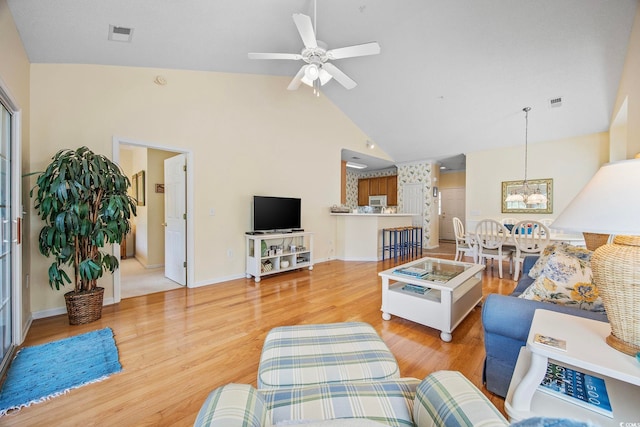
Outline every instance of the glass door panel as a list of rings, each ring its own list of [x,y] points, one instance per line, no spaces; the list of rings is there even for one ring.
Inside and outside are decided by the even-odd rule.
[[[11,206],[12,195],[11,170],[11,113],[0,103],[0,367],[5,365],[6,359],[10,354],[13,342],[12,335],[12,260],[12,250],[13,244]]]

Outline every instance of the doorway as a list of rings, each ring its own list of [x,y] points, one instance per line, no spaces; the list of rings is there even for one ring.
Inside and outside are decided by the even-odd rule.
[[[465,196],[466,192],[465,188],[441,188],[441,212],[439,218],[439,232],[441,240],[455,240],[455,235],[453,227],[453,218],[457,217],[461,220],[463,224],[466,224],[465,207]]]
[[[189,287],[193,282],[192,258],[193,254],[193,233],[190,224],[192,220],[193,192],[193,181],[191,168],[185,167],[193,162],[191,152],[172,147],[161,146],[157,144],[113,138],[114,161],[121,165],[127,174],[138,177],[138,214],[135,219],[135,227],[134,238],[129,237],[126,244],[126,251],[118,245],[114,245],[114,255],[120,256],[121,268],[114,273],[114,302],[118,302],[123,298],[174,289],[184,286]],[[180,245],[179,252],[184,258],[178,261],[183,267],[183,277],[180,283],[166,277],[165,244],[165,198],[172,196],[171,189],[166,188],[164,174],[164,160],[173,157],[182,157],[184,166],[183,173],[184,186],[180,196],[183,208],[180,216],[184,225],[183,239],[172,244]],[[130,150],[136,152],[132,156],[133,160],[126,160]],[[135,289],[122,288],[130,283],[135,283]],[[144,177],[142,184],[139,179],[140,175]]]

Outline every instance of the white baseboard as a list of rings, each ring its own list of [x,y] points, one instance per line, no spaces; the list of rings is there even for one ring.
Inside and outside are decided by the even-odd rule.
[[[18,345],[21,345],[24,341],[27,335],[31,325],[33,321],[33,317],[31,314],[23,326],[21,339]]]
[[[216,284],[228,281],[235,280],[243,278],[246,278],[246,274],[242,274],[238,275],[233,275],[211,279],[198,281],[193,285],[189,287],[194,288],[210,285]],[[314,259],[314,265],[323,262],[328,260],[318,260]],[[303,269],[308,267],[300,267]],[[284,271],[283,274],[287,274]]]
[[[66,306],[62,306],[64,307],[60,307],[33,312],[32,315],[32,319],[39,319],[51,317],[59,315],[66,314],[67,313]],[[103,299],[103,306],[113,305],[115,303],[113,297]]]
[[[190,288],[195,288],[209,285],[216,284],[224,282],[238,279],[246,277],[244,273],[239,275],[233,275],[206,280],[199,281],[193,284]]]
[[[148,265],[144,266],[144,268],[149,269],[153,269],[160,268],[165,266],[165,264],[154,264],[152,265]]]

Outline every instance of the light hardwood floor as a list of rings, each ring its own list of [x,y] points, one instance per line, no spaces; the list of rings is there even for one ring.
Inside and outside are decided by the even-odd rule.
[[[258,285],[252,279],[243,279],[192,289],[182,289],[127,299],[116,305],[104,307],[102,319],[89,325],[70,326],[65,315],[34,321],[24,345],[31,346],[106,327],[113,328],[123,370],[102,382],[88,385],[47,401],[0,418],[0,425],[41,426],[94,425],[145,426],[187,426],[192,424],[201,405],[209,392],[220,385],[231,382],[256,384],[257,367],[265,334],[275,326],[285,325],[350,321],[364,321],[374,326],[396,357],[403,376],[422,378],[432,371],[444,369],[459,370],[483,391],[502,412],[503,400],[483,390],[481,380],[484,352],[479,307],[474,310],[453,333],[453,342],[447,343],[440,340],[438,331],[394,316],[390,321],[382,321],[380,283],[377,272],[397,264],[388,260],[384,262],[351,262],[333,261],[317,264],[313,271],[303,270],[266,277]],[[483,283],[483,293],[510,293],[515,283],[505,276],[502,280],[489,270]]]

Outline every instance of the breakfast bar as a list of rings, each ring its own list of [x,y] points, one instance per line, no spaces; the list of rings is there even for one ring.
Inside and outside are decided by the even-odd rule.
[[[362,213],[332,213],[331,215],[336,217],[337,224],[336,231],[336,255],[337,259],[348,261],[377,261],[382,259],[382,230],[389,228],[411,226],[413,214],[400,214],[396,213],[390,214]]]

